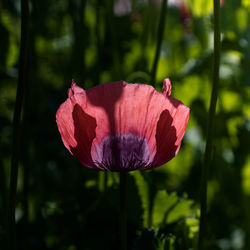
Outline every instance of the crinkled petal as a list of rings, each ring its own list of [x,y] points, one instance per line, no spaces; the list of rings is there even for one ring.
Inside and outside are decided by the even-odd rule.
[[[129,84],[123,81],[100,85],[85,91],[80,88],[74,83],[69,91],[69,99],[58,109],[58,127],[65,145],[75,157],[87,166],[105,170],[116,171],[142,169],[148,169],[160,166],[176,155],[179,149],[185,130],[190,110],[179,101],[171,97],[171,84],[168,78],[164,82],[163,93],[157,92],[152,86],[141,84]],[[88,140],[83,143],[82,140]]]

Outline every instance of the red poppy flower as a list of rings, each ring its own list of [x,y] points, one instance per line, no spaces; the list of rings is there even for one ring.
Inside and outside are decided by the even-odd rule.
[[[171,97],[171,84],[169,79],[165,79],[162,94],[149,85],[139,84],[130,84],[123,81],[109,83],[97,86],[85,91],[73,82],[71,87],[68,91],[68,98],[59,108],[56,115],[57,125],[64,144],[71,154],[87,167],[100,170],[117,171],[129,171],[139,169],[150,169],[158,167],[162,165],[171,159],[178,153],[185,131],[189,116],[189,108],[179,101]]]

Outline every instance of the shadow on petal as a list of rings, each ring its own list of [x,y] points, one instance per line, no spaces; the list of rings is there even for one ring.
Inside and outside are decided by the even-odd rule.
[[[109,84],[98,85],[98,87],[93,88],[86,91],[86,95],[88,99],[89,102],[94,106],[102,107],[105,111],[108,117],[110,125],[110,131],[113,136],[115,136],[116,132],[116,128],[115,113],[114,115],[116,103],[122,98],[122,95],[124,86],[123,82],[114,82]]]
[[[70,149],[73,155],[83,164],[89,167],[94,168],[95,168],[91,156],[91,146],[94,139],[96,135],[96,128],[97,126],[96,119],[89,115],[84,112],[80,106],[80,105],[76,104],[73,109],[72,116],[74,124],[74,137],[77,142],[77,146],[75,147],[70,147]]]
[[[175,145],[177,138],[176,131],[175,127],[171,125],[173,121],[173,117],[172,117],[167,109],[163,110],[157,123],[156,133],[155,138],[156,136],[156,145],[157,149],[156,154],[153,161],[152,168],[157,167],[162,165],[173,158],[176,154],[177,153],[178,145]]]
[[[117,126],[115,118],[115,108],[116,104],[120,98],[122,98],[123,89],[124,87],[124,83],[122,82],[114,82],[108,85],[107,84],[99,85],[97,89],[97,87],[93,88],[86,92],[87,97],[91,104],[95,106],[102,107],[106,113],[108,118],[109,124],[110,134],[116,138],[115,135],[116,137]],[[118,140],[114,139],[111,146],[113,156],[114,156],[116,162],[119,162],[120,158],[120,151],[118,145]]]

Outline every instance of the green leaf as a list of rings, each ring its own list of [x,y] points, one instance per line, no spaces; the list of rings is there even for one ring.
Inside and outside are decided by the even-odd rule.
[[[176,204],[176,205],[171,211],[170,210],[166,219],[166,223],[169,224],[177,221],[183,217],[191,215],[192,211],[191,210],[191,206],[193,205],[193,201],[191,200],[184,199],[182,200]]]
[[[192,210],[193,200],[188,200],[185,196],[184,198],[180,200],[175,192],[169,194],[164,190],[159,190],[156,195],[155,198],[153,208],[153,227],[158,228],[167,224],[173,223],[177,221],[183,217],[190,216],[192,215]]]
[[[156,228],[161,227],[159,226],[163,223],[166,212],[178,202],[178,198],[176,195],[176,193],[171,193],[169,196],[166,191],[167,190],[159,190],[156,195],[154,202],[153,213],[153,226]]]

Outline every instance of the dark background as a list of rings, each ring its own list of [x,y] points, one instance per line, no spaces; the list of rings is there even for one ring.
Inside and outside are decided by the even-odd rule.
[[[30,1],[29,54],[29,67],[22,118],[22,140],[19,169],[16,214],[18,243],[19,249],[58,249],[62,250],[97,249],[118,249],[119,237],[119,174],[94,171],[80,165],[63,146],[55,121],[55,114],[60,104],[66,99],[72,78],[82,87],[87,89],[95,85],[111,81],[122,80],[152,84],[160,91],[164,77],[170,77],[173,86],[172,95],[191,108],[190,119],[180,152],[173,160],[156,170],[130,172],[128,183],[128,249],[196,249],[198,236],[201,172],[205,141],[207,118],[211,89],[213,48],[213,28],[212,1],[203,0],[169,1],[165,29],[155,83],[149,81],[158,38],[157,33],[161,3],[155,0],[143,1],[45,0]],[[207,249],[250,249],[250,156],[249,152],[250,130],[250,31],[249,22],[250,2],[246,0],[224,0],[221,10],[221,54],[220,85],[215,124],[215,137],[208,186],[208,218]],[[0,9],[0,187],[0,249],[6,249],[7,199],[9,190],[13,115],[17,82],[20,40],[20,2],[13,0],[1,0]]]

